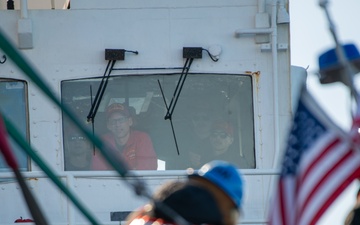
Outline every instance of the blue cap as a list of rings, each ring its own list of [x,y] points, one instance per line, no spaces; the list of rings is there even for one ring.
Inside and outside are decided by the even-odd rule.
[[[349,85],[349,80],[346,78],[348,75],[344,69],[344,65],[342,65],[337,55],[336,48],[328,50],[319,56],[318,60],[319,66],[319,78],[321,83],[324,84],[336,82],[340,81],[346,85]],[[360,55],[358,50],[354,44],[346,44],[342,45],[344,53],[346,58],[355,70],[354,72],[358,73],[360,70]],[[350,74],[353,75],[355,74]]]
[[[326,69],[330,67],[338,66],[340,63],[336,53],[336,48],[334,48],[327,51],[320,55],[318,59],[319,67],[320,70]],[[359,52],[354,44],[346,44],[342,46],[346,57],[349,61],[355,60],[360,58],[360,56]]]
[[[201,177],[209,181],[219,187],[223,191],[227,194],[234,203],[237,208],[241,208],[242,203],[243,191],[243,181],[242,176],[235,166],[225,161],[218,160],[214,160],[204,165],[197,171],[193,171],[189,172],[189,176],[196,176]]]

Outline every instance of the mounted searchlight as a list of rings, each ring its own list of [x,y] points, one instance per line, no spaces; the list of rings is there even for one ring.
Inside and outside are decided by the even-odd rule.
[[[277,13],[277,24],[286,24],[290,23],[290,17],[284,5],[284,2],[282,1],[280,1]]]
[[[216,59],[218,60],[220,57],[220,55],[222,51],[222,49],[220,45],[211,45],[208,50],[210,55],[211,55]]]
[[[138,51],[133,51],[122,49],[105,49],[105,60],[124,60],[125,58],[125,52],[129,52],[133,53],[137,55],[138,53]]]
[[[336,48],[332,48],[321,54],[318,59],[319,69],[319,77],[320,83],[325,84],[337,82],[341,82],[345,84],[345,85],[349,85],[348,82],[345,65],[343,65],[336,52]],[[354,44],[350,43],[351,44],[346,44],[342,45],[345,55],[346,59],[349,63],[352,69],[355,74],[350,74],[353,76],[360,71],[360,54],[357,48]]]

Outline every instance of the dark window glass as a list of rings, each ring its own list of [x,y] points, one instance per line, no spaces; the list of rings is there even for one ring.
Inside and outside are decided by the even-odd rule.
[[[24,138],[28,139],[28,134],[27,123],[28,125],[27,116],[27,102],[26,98],[27,86],[25,82],[21,81],[10,80],[0,79],[0,108],[1,112],[15,127],[23,136]],[[14,141],[9,137],[11,147],[15,154],[20,170],[28,170],[28,159],[26,155]],[[0,171],[10,171],[5,161],[0,156]]]
[[[131,164],[133,169],[146,169],[146,165],[134,165],[137,163],[146,164],[146,157],[151,158],[151,154],[147,155],[143,152],[137,152],[137,145],[152,145],[157,157],[159,170],[185,169],[189,167],[198,168],[203,164],[214,159],[220,159],[232,162],[240,168],[255,168],[253,99],[252,94],[252,78],[247,75],[209,74],[189,74],[182,88],[180,96],[176,102],[171,118],[178,147],[178,155],[170,120],[164,118],[171,102],[180,74],[163,74],[157,75],[116,76],[110,78],[94,120],[94,126],[86,122],[86,118],[89,112],[102,78],[62,81],[62,101],[73,110],[77,118],[107,142],[111,143],[119,154],[123,154]],[[65,170],[86,170],[97,169],[94,165],[94,155],[100,154],[93,147],[73,126],[65,116],[63,122],[64,137]],[[140,140],[131,142],[133,151],[129,151],[130,147],[120,141],[114,141],[116,136],[125,130],[128,125],[135,139],[141,136]],[[121,103],[127,107],[127,112],[109,119],[105,109],[113,103]],[[150,143],[143,136],[144,132],[149,137]],[[136,159],[143,156],[141,160]],[[135,135],[136,131],[141,132]]]

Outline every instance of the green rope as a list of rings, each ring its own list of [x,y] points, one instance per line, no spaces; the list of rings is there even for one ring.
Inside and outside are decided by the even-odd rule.
[[[26,60],[21,54],[5,36],[0,29],[0,47],[25,74],[53,101],[72,121],[94,144],[99,150],[112,167],[118,172],[121,177],[126,177],[128,170],[126,164],[110,150],[108,146],[104,145],[102,141],[95,135],[94,135],[87,129],[75,118],[67,107],[61,103],[59,99],[55,95],[48,87],[38,74],[39,74]],[[140,180],[137,180],[135,186],[137,194],[141,194],[145,196],[148,196]]]
[[[39,74],[21,54],[8,39],[0,28],[0,47],[4,52],[35,84],[56,104],[87,137],[87,138],[91,140],[111,166],[116,170],[121,177],[126,177],[129,172],[125,163],[111,151],[109,147],[102,142],[101,139],[94,135],[79,122],[72,114],[68,108],[64,106],[51,90],[48,87],[42,79],[38,74]],[[130,184],[133,188],[136,194],[151,198],[142,181],[138,179],[133,179],[133,183],[131,183],[127,180],[125,180],[127,184]],[[40,158],[36,158],[40,166],[44,163]],[[32,150],[27,153],[33,155]],[[17,139],[18,137],[13,138]]]
[[[27,142],[22,136],[21,134],[8,119],[3,116],[3,119],[9,134],[20,146],[25,153],[29,155],[34,162],[38,165],[57,186],[60,190],[68,196],[68,197],[89,220],[92,224],[97,225],[99,224],[96,220],[86,208],[82,205],[80,201],[78,201],[76,197],[61,181],[55,174],[46,164],[35,152],[30,146]]]

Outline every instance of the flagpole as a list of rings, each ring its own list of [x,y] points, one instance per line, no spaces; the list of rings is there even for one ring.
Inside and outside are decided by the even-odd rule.
[[[350,93],[352,97],[354,97],[357,103],[358,98],[358,95],[356,89],[354,85],[353,76],[355,75],[355,71],[352,65],[347,58],[343,47],[340,43],[336,33],[335,26],[330,16],[330,14],[327,7],[328,5],[328,0],[320,0],[319,3],[320,7],[324,9],[329,25],[329,29],[335,42],[336,46],[336,54],[338,58],[340,63],[344,68],[345,72],[344,77],[344,84],[350,89]]]

